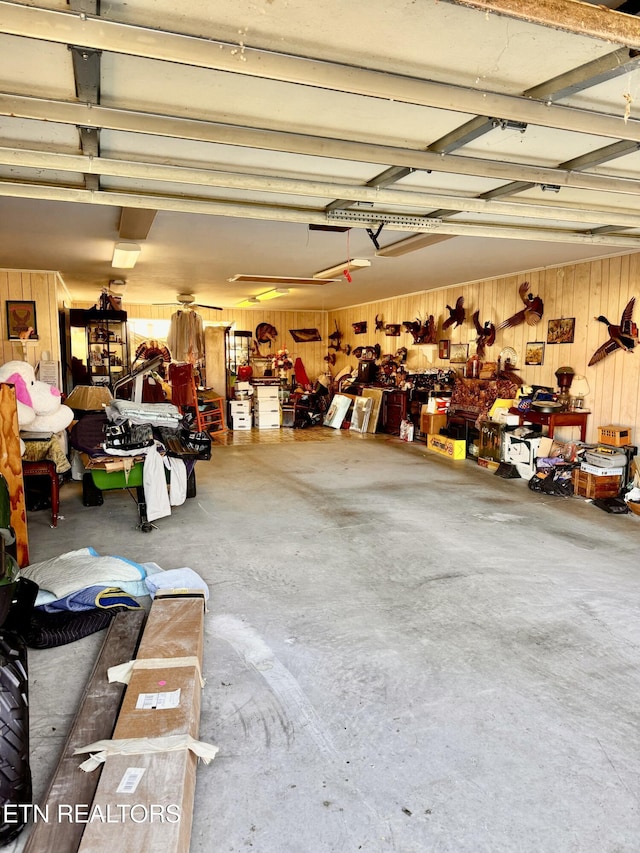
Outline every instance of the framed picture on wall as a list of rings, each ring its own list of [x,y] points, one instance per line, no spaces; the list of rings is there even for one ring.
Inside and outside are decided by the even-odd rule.
[[[458,364],[465,363],[468,359],[469,344],[453,343],[450,346],[450,362]]]
[[[526,344],[525,355],[525,365],[542,366],[544,359],[545,342],[529,342]]]
[[[16,300],[7,300],[6,305],[7,328],[9,340],[34,340],[38,339],[36,316],[36,305],[35,301]]]
[[[438,351],[438,355],[439,359],[445,360],[449,359],[450,351],[450,341],[447,339],[440,339],[439,342]]]
[[[548,321],[547,344],[566,343],[573,343],[574,339],[575,325],[575,318],[561,318]]]

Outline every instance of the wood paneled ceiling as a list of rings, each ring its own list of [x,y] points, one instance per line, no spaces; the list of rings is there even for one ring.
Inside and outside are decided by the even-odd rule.
[[[166,302],[181,292],[227,308],[274,285],[228,280],[237,274],[313,278],[314,273],[356,257],[371,260],[371,265],[329,284],[291,286],[276,306],[283,309],[324,309],[640,248],[640,75],[640,21],[636,2],[583,3],[576,0],[459,0],[349,0],[193,0],[189,2],[69,0],[0,2],[0,267],[59,270],[74,299],[94,301],[109,279],[125,279],[128,302]],[[111,268],[112,247],[117,240],[137,242],[142,250],[135,269],[124,271]]]

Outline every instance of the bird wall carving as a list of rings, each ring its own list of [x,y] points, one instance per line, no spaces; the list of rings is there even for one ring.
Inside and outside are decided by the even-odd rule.
[[[485,321],[482,325],[479,319],[479,309],[473,313],[473,322],[478,336],[476,340],[477,352],[478,358],[483,359],[485,355],[486,347],[491,346],[495,343],[496,331],[495,325],[489,321]]]
[[[443,322],[443,330],[447,329],[455,324],[454,328],[462,325],[466,317],[466,311],[464,308],[464,297],[459,296],[454,307],[447,305],[446,307],[449,312],[449,317]]]
[[[531,326],[535,325],[542,319],[544,307],[543,302],[540,296],[534,296],[530,291],[530,287],[529,282],[523,282],[519,288],[519,295],[525,307],[501,323],[498,327],[499,330],[516,327],[524,322]]]
[[[602,360],[608,355],[619,349],[631,352],[636,346],[638,330],[632,318],[636,297],[632,297],[627,304],[621,316],[620,325],[613,324],[603,315],[593,318],[606,325],[610,338],[596,350],[589,361],[588,366],[592,366]]]

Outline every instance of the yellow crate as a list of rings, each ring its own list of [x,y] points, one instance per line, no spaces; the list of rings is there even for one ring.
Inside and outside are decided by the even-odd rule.
[[[598,427],[598,442],[606,445],[620,447],[626,445],[631,444],[632,440],[632,428],[626,426],[608,425]]]

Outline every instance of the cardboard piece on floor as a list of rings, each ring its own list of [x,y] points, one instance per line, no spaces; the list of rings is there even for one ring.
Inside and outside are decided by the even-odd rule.
[[[189,853],[197,758],[189,749],[177,751],[128,755],[113,755],[106,758],[92,808],[92,814],[99,816],[86,825],[79,853],[112,853],[113,849],[156,851],[164,853]],[[205,600],[203,591],[159,590],[154,598],[136,660],[153,661],[153,668],[134,668],[125,695],[112,740],[155,738],[174,735],[188,735],[198,740],[201,699],[201,673]],[[187,658],[182,666],[162,666],[162,659]]]
[[[91,775],[78,768],[79,761],[73,750],[97,739],[111,738],[125,687],[119,683],[108,683],[107,668],[135,655],[146,613],[143,609],[117,613],[109,627],[92,673],[87,683],[83,697],[48,789],[40,805],[41,810],[48,820],[36,819],[23,853],[48,853],[55,850],[76,853],[80,844],[84,828],[83,822],[69,819],[69,810],[78,806],[85,810],[92,802],[100,777],[99,771]]]

